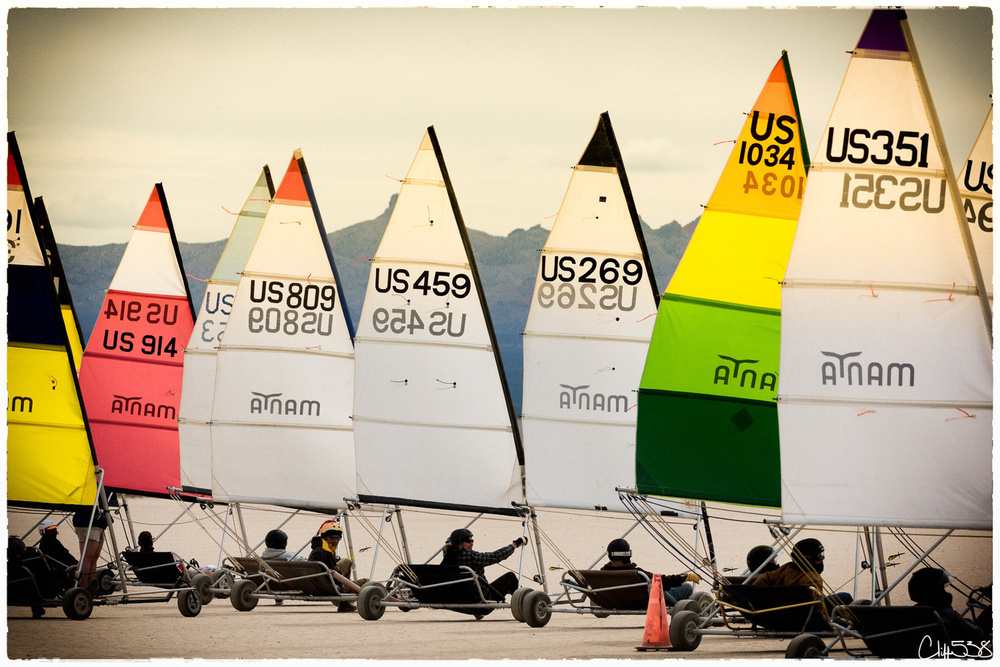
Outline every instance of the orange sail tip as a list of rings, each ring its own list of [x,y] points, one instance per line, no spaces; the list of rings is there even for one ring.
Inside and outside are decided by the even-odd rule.
[[[158,190],[155,185],[149,199],[140,217],[136,226],[137,228],[160,231],[169,231],[162,204],[159,197]]]
[[[274,197],[275,200],[296,201],[304,202],[309,200],[306,192],[304,182],[302,178],[298,160],[302,159],[301,149],[296,149],[293,154],[293,157]]]
[[[787,79],[784,62],[784,58],[780,58],[772,70],[767,80],[768,83],[786,83]]]
[[[13,154],[9,148],[7,161],[8,169],[8,187],[14,186],[19,187],[22,185]]]

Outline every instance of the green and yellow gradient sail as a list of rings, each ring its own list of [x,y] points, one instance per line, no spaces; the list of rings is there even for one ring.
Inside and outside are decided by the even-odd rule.
[[[780,288],[795,229],[806,181],[808,158],[787,55],[783,52],[751,111],[688,247],[661,300],[640,387],[638,403],[636,459],[636,486],[641,493],[773,507],[780,506],[780,468],[776,401],[780,327]]]
[[[33,206],[14,133],[8,133],[8,183],[7,206],[8,231],[7,360],[7,500],[9,505],[68,508],[93,505],[96,497],[95,462],[94,451],[79,390],[69,339],[45,241],[51,234],[44,234]]]

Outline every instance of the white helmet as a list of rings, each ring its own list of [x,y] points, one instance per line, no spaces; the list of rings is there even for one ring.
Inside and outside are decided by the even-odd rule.
[[[40,523],[38,527],[38,531],[40,536],[44,536],[46,531],[50,529],[57,529],[57,524],[53,520],[49,519],[45,519]]]

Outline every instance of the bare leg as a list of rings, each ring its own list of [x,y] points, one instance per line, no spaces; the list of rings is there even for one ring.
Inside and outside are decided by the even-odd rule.
[[[98,561],[103,548],[103,539],[99,540],[88,540],[84,549],[84,542],[80,542],[82,567],[80,581],[80,585],[86,588],[89,586],[96,572]]]

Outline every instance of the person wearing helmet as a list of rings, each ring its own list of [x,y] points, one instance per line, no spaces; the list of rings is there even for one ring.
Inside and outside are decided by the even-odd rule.
[[[992,614],[991,606],[978,615],[975,623],[965,618],[952,607],[953,596],[946,589],[951,580],[951,576],[940,568],[926,567],[914,572],[908,584],[909,596],[915,605],[932,607],[942,619],[952,641],[980,642],[992,635]]]
[[[669,602],[672,598],[673,603],[690,597],[694,592],[694,584],[700,582],[700,576],[694,572],[660,576],[664,593]],[[639,567],[631,561],[632,552],[629,543],[621,537],[609,543],[607,549],[609,560],[601,569],[606,570],[636,570],[652,578],[653,574]]]
[[[287,550],[288,537],[285,532],[279,529],[275,529],[270,531],[266,534],[264,543],[265,547],[261,554],[262,558],[267,559],[291,561],[305,561],[306,559],[294,553]]]
[[[307,560],[323,562],[330,570],[334,570],[345,577],[350,578],[353,563],[350,558],[340,558],[337,554],[337,550],[343,535],[340,525],[334,518],[323,522],[317,532],[320,541],[319,545],[313,548]],[[351,602],[340,602],[338,606],[338,612],[349,612],[357,610]],[[359,586],[368,582],[367,577],[354,582]]]
[[[37,547],[45,557],[48,566],[53,576],[53,581],[63,591],[72,587],[75,581],[78,561],[58,539],[58,526],[52,519],[45,519],[39,524],[38,531],[41,537]]]
[[[823,591],[823,580],[820,574],[824,571],[825,548],[819,540],[814,538],[807,538],[801,540],[794,545],[791,555],[791,562],[784,564],[771,571],[763,573],[752,581],[750,585],[797,586],[813,586],[819,591]],[[825,598],[828,607],[852,603],[854,598],[848,593],[839,592]]]
[[[486,597],[495,601],[501,602],[518,588],[519,583],[518,574],[509,571],[490,583],[485,577],[485,566],[499,563],[513,555],[516,549],[527,543],[523,537],[518,537],[510,543],[492,552],[480,552],[473,550],[474,538],[472,532],[465,528],[453,530],[445,544],[442,564],[451,565],[467,566],[475,572],[484,585],[483,592]],[[483,615],[481,611],[477,615]]]
[[[747,554],[746,559],[746,565],[750,574],[756,572],[767,560],[767,564],[762,568],[758,574],[762,574],[776,570],[779,567],[775,559],[772,559],[772,554],[775,554],[775,550],[771,547],[766,545],[758,545],[750,550]]]

